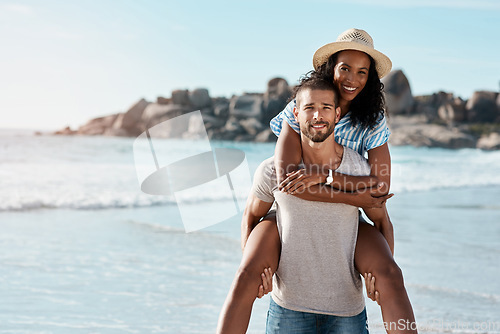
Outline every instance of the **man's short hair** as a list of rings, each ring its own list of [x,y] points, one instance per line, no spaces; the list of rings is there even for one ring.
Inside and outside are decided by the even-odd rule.
[[[339,92],[337,88],[332,81],[326,80],[320,76],[317,72],[313,71],[309,71],[305,76],[301,77],[299,84],[295,87],[294,92],[294,99],[297,99],[298,94],[302,91],[307,89],[316,90],[329,90],[334,92],[334,98],[335,106],[338,107],[338,102]]]

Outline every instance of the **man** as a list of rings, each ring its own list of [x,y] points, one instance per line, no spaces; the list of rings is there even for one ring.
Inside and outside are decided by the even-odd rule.
[[[358,208],[344,204],[307,201],[278,190],[273,157],[262,163],[256,171],[254,183],[245,214],[249,221],[255,221],[264,216],[275,201],[278,227],[281,243],[281,253],[278,269],[274,278],[267,324],[267,333],[367,333],[366,324],[366,316],[360,276],[354,268],[354,254],[358,224]],[[333,84],[315,77],[302,80],[296,94],[297,107],[294,114],[300,124],[303,166],[307,169],[335,170],[344,174],[365,176],[370,174],[370,167],[364,158],[354,151],[335,142],[333,134],[334,128],[340,117],[340,108],[336,107],[337,92]],[[242,236],[243,244],[246,236]]]

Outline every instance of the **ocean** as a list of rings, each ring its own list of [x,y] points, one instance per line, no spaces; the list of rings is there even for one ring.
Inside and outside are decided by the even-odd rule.
[[[30,131],[0,130],[0,333],[214,333],[218,315],[241,258],[239,229],[242,212],[206,228],[186,233],[178,203],[169,195],[149,195],[141,192],[134,161],[133,138],[34,136]],[[395,229],[395,257],[402,270],[421,333],[500,333],[500,151],[487,152],[475,149],[450,150],[435,148],[391,147],[393,169],[391,190],[396,194],[387,204]],[[212,147],[236,149],[244,152],[250,174],[254,172],[259,163],[273,154],[274,143],[211,142]],[[218,191],[204,191],[191,198],[191,210],[202,217],[206,212],[201,207],[234,208],[234,198]],[[268,295],[255,303],[248,333],[263,333],[269,300]],[[366,302],[371,333],[384,333],[379,307],[367,298]],[[196,152],[195,142],[177,141],[174,152]]]

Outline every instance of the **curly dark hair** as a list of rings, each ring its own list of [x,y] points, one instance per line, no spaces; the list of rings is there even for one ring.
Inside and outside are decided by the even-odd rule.
[[[368,55],[370,61],[370,65],[367,82],[364,88],[351,103],[350,108],[352,124],[355,126],[359,124],[364,127],[373,128],[376,124],[378,118],[385,113],[385,102],[383,94],[383,90],[384,86],[381,82],[376,71],[374,59]],[[337,57],[340,51],[327,58],[329,59],[316,70],[317,74],[325,79],[333,82],[334,70],[337,63]]]

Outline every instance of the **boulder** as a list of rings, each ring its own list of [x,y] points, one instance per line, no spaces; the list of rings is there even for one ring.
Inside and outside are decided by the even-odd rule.
[[[450,128],[442,125],[426,123],[425,118],[413,117],[394,116],[390,118],[390,128],[392,133],[389,139],[390,145],[408,145],[417,146],[438,147],[454,149],[463,148],[471,148],[476,147],[476,140],[472,135],[459,131],[458,128]]]
[[[278,77],[270,80],[267,85],[267,89],[263,97],[263,104],[261,121],[266,124],[277,114],[284,109],[288,101],[292,95],[292,91],[288,84],[286,80]]]
[[[212,103],[208,90],[204,88],[200,88],[192,91],[188,95],[190,103],[195,109],[200,109],[208,107],[211,107]]]
[[[243,119],[252,117],[260,119],[261,117],[262,104],[263,100],[262,94],[250,94],[246,93],[246,94],[239,96],[232,96],[229,106],[229,115],[238,119]]]
[[[132,136],[136,136],[140,134],[141,133],[130,133],[123,129],[119,128],[115,128],[111,127],[113,128],[108,128],[104,131],[103,135],[108,136],[119,136],[123,137]]]
[[[192,107],[191,110],[199,110],[202,115],[212,116],[214,115],[212,106],[208,106],[210,107],[198,108],[196,108]]]
[[[171,115],[167,113],[163,115],[157,115],[155,119],[154,117],[150,126],[148,126],[150,136],[154,138],[162,138],[177,139],[190,138],[189,129],[191,125],[192,136],[197,129],[198,129],[198,125],[196,121],[191,121],[192,117],[185,117],[179,118],[174,121],[170,122],[163,122],[169,119]]]
[[[466,121],[466,114],[465,103],[462,99],[457,97],[450,102],[447,102],[438,108],[438,114],[439,118],[449,124],[453,124],[457,122],[462,122]]]
[[[54,131],[54,135],[73,135],[77,133],[77,131],[75,130],[73,130],[68,126],[63,129],[55,132]]]
[[[487,135],[485,135],[480,138],[477,143],[477,148],[483,149],[486,150],[499,150],[500,148],[500,134],[495,132],[494,132]]]
[[[453,103],[454,99],[455,99],[452,93],[448,93],[441,91],[432,95],[420,96],[415,96],[414,101],[413,114],[425,115],[428,121],[434,121],[439,119],[438,113],[439,107],[448,103]]]
[[[227,119],[229,115],[229,100],[225,98],[215,98],[213,101],[213,114],[220,119],[227,120]]]
[[[106,129],[111,128],[113,124],[117,118],[119,114],[115,114],[107,116],[96,118],[91,120],[84,125],[79,127],[77,131],[78,134],[87,135],[103,135]]]
[[[116,119],[113,125],[114,130],[123,129],[125,133],[129,133],[131,135],[137,135],[144,131],[144,125],[142,121],[142,116],[146,107],[150,104],[145,99],[141,99],[129,108],[129,110],[124,114]],[[123,133],[123,131],[119,131],[116,133]]]
[[[466,107],[468,119],[469,122],[481,123],[482,122],[495,122],[499,117],[499,113],[497,105],[497,101],[498,93],[489,91],[475,91],[472,96],[467,102]]]
[[[171,99],[173,105],[174,104],[186,106],[190,104],[189,94],[188,90],[176,90],[172,91],[172,95]]]
[[[164,121],[177,116],[181,115],[190,111],[192,111],[192,108],[185,106],[176,104],[162,105],[155,103],[150,103],[146,108],[142,116],[142,120],[147,127],[150,127]]]
[[[468,134],[461,132],[455,128],[450,129],[448,128],[442,127],[439,129],[432,129],[427,133],[432,141],[431,146],[436,147],[440,147],[453,149],[466,148],[471,148],[476,147],[476,139],[472,136]]]
[[[212,129],[217,129],[222,127],[225,125],[226,121],[220,118],[214,116],[208,115],[202,115],[204,121],[205,127],[207,130]]]
[[[269,128],[262,131],[255,137],[255,141],[258,142],[274,142],[277,140],[277,136],[272,132],[270,128]]]
[[[250,118],[246,119],[240,120],[240,124],[246,132],[250,135],[254,136],[264,128],[261,122],[254,118]]]
[[[171,99],[159,96],[158,98],[157,96],[157,100],[156,103],[158,104],[162,104],[164,105],[169,104],[171,103]]]
[[[234,117],[230,117],[226,123],[223,130],[229,133],[245,133],[244,129],[243,128],[238,119]]]
[[[410,114],[413,110],[414,101],[408,79],[401,70],[395,70],[390,72],[387,76],[382,79],[384,86],[384,91],[386,106],[389,114]]]

